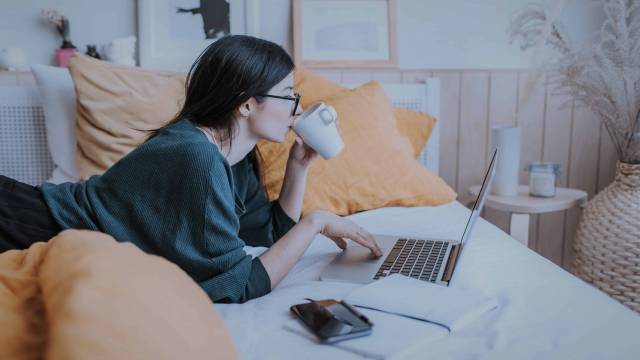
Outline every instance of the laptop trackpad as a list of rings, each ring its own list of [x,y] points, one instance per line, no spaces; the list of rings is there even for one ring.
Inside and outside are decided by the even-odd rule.
[[[360,264],[369,262],[374,263],[378,262],[381,258],[377,257],[367,248],[360,246],[349,246],[337,256],[335,261],[341,264]]]
[[[320,275],[320,280],[341,281],[366,284],[373,281],[373,276],[381,264],[384,260],[385,256],[377,258],[372,254],[370,250],[361,246],[354,246],[350,245],[348,248],[337,255],[334,260]]]

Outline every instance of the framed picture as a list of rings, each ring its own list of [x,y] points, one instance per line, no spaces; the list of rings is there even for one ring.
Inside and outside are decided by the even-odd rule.
[[[397,67],[396,42],[396,22],[395,18],[396,0],[293,0],[294,56],[296,63],[309,67]]]
[[[227,34],[245,34],[259,37],[259,0],[138,0],[138,25],[140,66],[145,67],[186,72],[204,49],[218,38]]]

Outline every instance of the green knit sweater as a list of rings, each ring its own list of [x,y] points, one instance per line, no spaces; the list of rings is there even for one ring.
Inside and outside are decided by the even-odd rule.
[[[270,292],[270,279],[260,260],[247,255],[243,248],[245,244],[253,246],[270,246],[294,226],[295,222],[283,210],[277,201],[269,202],[259,183],[248,156],[231,167],[215,145],[211,144],[203,133],[186,119],[164,129],[116,163],[102,175],[93,176],[84,182],[55,185],[46,183],[40,187],[52,215],[63,229],[71,228],[97,230],[111,235],[119,241],[132,242],[148,253],[160,255],[177,264],[193,278],[215,302],[243,302]]]

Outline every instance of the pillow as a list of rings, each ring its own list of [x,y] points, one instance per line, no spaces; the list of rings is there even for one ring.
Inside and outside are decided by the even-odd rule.
[[[365,210],[391,206],[402,206],[439,205],[453,201],[457,194],[440,178],[430,173],[415,159],[411,144],[399,131],[395,125],[394,109],[386,97],[380,84],[374,81],[352,90],[345,90],[323,100],[338,111],[339,120],[336,124],[345,143],[344,151],[330,160],[317,159],[311,166],[307,180],[307,189],[303,203],[303,214],[316,209],[328,210],[339,215],[346,215]],[[270,200],[276,199],[279,195],[283,180],[287,157],[287,152],[296,137],[291,131],[285,142],[281,144],[260,140],[257,145],[262,156],[261,163],[264,183]]]
[[[70,59],[69,70],[73,79],[77,96],[77,105],[76,128],[77,144],[76,161],[79,178],[85,179],[92,175],[102,173],[108,168],[139,145],[150,134],[146,131],[159,128],[171,119],[179,110],[184,99],[186,74],[167,71],[148,70],[132,67],[112,64],[77,53]]]
[[[396,119],[396,125],[400,133],[407,138],[408,138],[412,146],[414,158],[418,159],[431,135],[436,123],[436,119],[430,115],[426,113],[414,111],[398,107],[394,107],[393,112]]]
[[[76,138],[75,133],[76,97],[73,81],[67,68],[54,67],[43,65],[32,65],[32,71],[39,90],[45,117],[44,121],[46,130],[48,146],[54,165],[53,175],[47,182],[59,183],[69,181],[77,181],[78,177],[75,161]]]
[[[0,331],[0,358],[22,359],[31,358],[64,359],[121,359],[125,358],[146,359],[203,358],[237,358],[232,342],[207,295],[187,274],[174,264],[160,257],[146,254],[130,243],[119,243],[106,234],[88,231],[67,230],[45,243],[36,243],[26,250],[12,250],[0,254],[0,313],[7,314],[0,317],[1,327],[12,331]]]
[[[430,136],[437,120],[428,114],[397,107],[393,107],[393,111],[400,133],[410,140],[415,158],[418,158]],[[301,96],[301,106],[305,108],[317,102],[322,101],[326,98],[337,94],[348,89],[330,80],[323,78],[300,66],[298,66],[294,72],[294,88]]]

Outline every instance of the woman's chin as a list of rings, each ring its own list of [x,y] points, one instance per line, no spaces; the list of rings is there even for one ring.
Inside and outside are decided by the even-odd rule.
[[[262,140],[275,143],[279,143],[281,144],[285,142],[286,140],[286,135],[278,138],[274,137],[266,137],[262,138]]]
[[[286,142],[288,135],[291,129],[287,128],[286,132],[285,132],[282,134],[274,136],[265,136],[261,139],[263,140],[282,144],[282,143]]]

